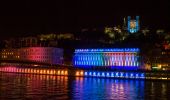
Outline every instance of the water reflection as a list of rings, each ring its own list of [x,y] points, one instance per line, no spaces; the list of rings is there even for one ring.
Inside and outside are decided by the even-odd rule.
[[[151,81],[144,83],[148,86],[146,87],[145,88],[145,97],[147,97],[147,99],[153,100],[157,99],[158,100],[170,100],[167,98],[170,98],[170,82],[162,82],[158,81],[150,82]]]
[[[80,99],[91,100],[110,99],[108,100],[112,99],[119,100],[117,99],[126,100],[124,99],[130,100],[143,99],[144,97],[144,81],[138,80],[117,80],[109,79],[91,78],[83,78],[79,77],[81,78],[76,78],[76,79],[73,83],[73,99]]]
[[[25,99],[34,100],[63,100],[67,99],[80,100],[101,100],[105,99],[122,100],[138,100],[147,99],[151,100],[160,99],[166,100],[166,99],[170,98],[170,86],[169,82],[162,81],[162,82],[155,81],[133,80],[108,79],[100,78],[94,78],[72,77],[63,76],[41,75],[24,74],[4,73],[0,73],[0,100],[21,100]]]
[[[0,80],[0,90],[1,96],[0,94],[0,99],[4,100],[9,99],[17,99],[15,100],[24,99],[40,100],[45,99],[51,100],[58,99],[68,99],[68,82],[68,77],[64,76],[59,76],[41,75],[23,74],[5,73],[1,73]]]

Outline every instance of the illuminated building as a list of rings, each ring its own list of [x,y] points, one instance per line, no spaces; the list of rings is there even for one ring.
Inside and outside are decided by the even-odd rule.
[[[14,60],[18,60],[20,55],[18,49],[2,49],[0,53],[0,58],[2,59],[9,60],[7,59]]]
[[[74,39],[74,35],[70,33],[65,33],[63,34],[59,34],[57,35],[57,39]]]
[[[100,77],[115,78],[127,78],[140,79],[144,79],[145,77],[145,73],[141,72],[123,72],[113,71],[115,72],[109,71],[89,71],[77,70],[75,74],[75,76],[79,76],[90,77]]]
[[[162,29],[160,29],[156,30],[157,35],[158,34],[162,34],[166,32]]]
[[[42,34],[37,37],[39,37],[41,41],[52,40],[54,40],[56,38],[56,34]]]
[[[37,62],[51,64],[62,64],[63,62],[63,49],[50,47],[25,47],[27,48],[13,49],[3,49],[0,54],[1,54],[1,59],[5,60],[9,60],[24,61]]]
[[[168,49],[168,44],[164,44],[164,46],[157,54],[159,55],[155,55],[155,53],[153,58],[151,59],[154,59],[150,61],[152,61],[151,65],[151,69],[154,70],[170,70],[170,44]]]
[[[132,19],[130,18],[132,17],[128,16],[127,20],[128,18],[127,29],[130,33],[135,33],[139,31],[139,16],[136,16],[136,19]]]
[[[163,51],[162,49],[162,53],[159,60],[161,61],[157,64],[157,69],[160,70],[170,70],[170,48],[167,49],[166,47]]]
[[[34,47],[38,46],[38,39],[35,37],[24,37],[26,38],[21,38],[21,42],[20,40],[21,47],[31,47],[36,46]]]
[[[145,35],[147,35],[148,32],[149,34],[150,30],[146,28],[140,31]]]
[[[37,37],[39,37],[41,41],[51,40],[60,39],[74,39],[74,35],[70,33],[60,33],[54,34],[56,33],[52,33],[50,34],[42,34]]]
[[[137,48],[127,48],[121,49],[116,48],[112,49],[77,49],[75,50],[75,54],[73,60],[73,64],[74,62],[75,67],[86,68],[92,68],[96,67],[101,68],[106,66],[107,67],[119,69],[129,69],[131,70],[138,69],[140,65],[139,56],[139,49]]]
[[[46,69],[41,67],[39,68],[22,68],[15,66],[11,66],[13,65],[10,66],[0,67],[0,72],[8,72],[23,73],[38,74],[44,74],[53,75],[57,75],[68,76],[68,70],[66,69],[53,69],[55,68],[51,69],[53,68],[49,69]]]

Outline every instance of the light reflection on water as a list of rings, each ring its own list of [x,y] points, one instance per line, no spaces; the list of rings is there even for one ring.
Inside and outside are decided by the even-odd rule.
[[[74,99],[78,99],[82,98],[86,100],[103,99],[113,99],[117,100],[118,99],[125,100],[130,100],[143,99],[144,97],[144,81],[138,80],[117,80],[109,79],[91,78],[76,78],[76,80],[72,83],[73,85],[73,95],[74,93],[73,97]]]
[[[164,82],[137,80],[129,80],[111,79],[93,78],[71,77],[63,76],[41,75],[24,74],[6,73],[0,73],[0,100],[7,100],[11,99],[16,100],[21,100],[25,99],[34,100],[64,100],[68,99],[79,100],[103,100],[107,99],[122,100],[138,100],[147,99],[151,100],[158,99],[162,99],[166,100],[166,99],[170,98],[170,83],[164,81]]]

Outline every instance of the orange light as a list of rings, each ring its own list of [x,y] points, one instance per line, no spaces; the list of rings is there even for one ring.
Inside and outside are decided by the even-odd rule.
[[[47,74],[49,74],[49,70],[47,70]]]
[[[28,69],[28,73],[30,73],[30,69]]]
[[[80,75],[83,75],[83,71],[82,72],[81,70]]]
[[[33,73],[33,69],[31,69],[31,73]]]
[[[24,73],[24,69],[21,69],[22,73]]]
[[[31,69],[31,73],[34,73],[34,71],[35,70]]]
[[[29,69],[26,69],[26,73],[29,73]]]
[[[34,69],[34,73],[36,73],[36,69]]]
[[[27,73],[27,69],[25,69],[24,73]]]
[[[40,74],[42,74],[42,70],[40,70]]]
[[[28,69],[25,69],[25,72],[28,73]]]
[[[65,75],[68,75],[68,71],[65,71]]]
[[[29,73],[31,73],[31,69],[29,69]]]
[[[58,71],[57,74],[60,75],[60,71]]]
[[[38,68],[37,71],[38,75],[40,72],[40,70]]]
[[[21,69],[19,67],[18,72],[21,72]]]
[[[44,69],[43,74],[46,74],[46,71]]]
[[[50,74],[53,74],[53,70],[52,71],[51,69]]]
[[[61,75],[65,74],[64,73],[64,71],[61,71]]]
[[[56,74],[56,70],[52,71],[55,73],[53,74]]]
[[[80,75],[78,71],[76,72],[76,76],[79,76]]]

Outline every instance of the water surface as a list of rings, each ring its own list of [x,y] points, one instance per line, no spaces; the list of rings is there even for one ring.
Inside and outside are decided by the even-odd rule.
[[[62,76],[42,75],[24,74],[8,73],[4,73],[0,72],[0,100],[54,100],[64,100],[68,99],[77,100],[144,100],[142,99],[151,100],[156,100],[154,99],[163,100],[168,100],[169,97],[170,99],[170,82],[164,81],[156,81],[134,80],[130,80],[114,79],[92,78],[72,77]]]

